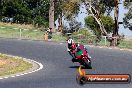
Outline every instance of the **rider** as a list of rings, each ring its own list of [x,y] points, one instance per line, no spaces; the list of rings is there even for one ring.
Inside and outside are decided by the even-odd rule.
[[[67,43],[68,41],[68,49],[67,50],[69,53],[73,58],[73,59],[77,59],[75,58],[76,46],[76,45],[71,37],[69,37]]]
[[[84,45],[78,43],[76,44],[71,37],[69,37],[67,43],[68,41],[68,49],[67,50],[72,57],[73,57],[72,60],[74,62],[78,61],[76,59],[76,55],[75,57],[76,52],[81,51],[79,50],[84,50],[84,48],[87,52],[86,46],[85,48]],[[92,59],[91,58],[91,57],[88,53],[88,58]]]

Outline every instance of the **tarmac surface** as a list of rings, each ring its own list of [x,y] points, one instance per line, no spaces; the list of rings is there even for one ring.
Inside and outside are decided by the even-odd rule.
[[[81,86],[77,84],[76,79],[76,72],[79,65],[78,63],[73,63],[72,64],[70,55],[69,55],[66,50],[68,46],[64,43],[47,42],[39,41],[21,40],[13,39],[2,39],[1,37],[0,42],[0,53],[8,54],[22,57],[27,58],[34,60],[43,64],[43,69],[39,71],[34,73],[12,78],[5,79],[1,79],[0,82],[0,88],[132,88],[132,84],[88,84]],[[93,47],[87,47],[88,51],[92,58],[92,65],[93,69],[86,69],[87,74],[128,74],[132,75],[132,52],[128,51],[123,51],[112,49],[101,48]]]

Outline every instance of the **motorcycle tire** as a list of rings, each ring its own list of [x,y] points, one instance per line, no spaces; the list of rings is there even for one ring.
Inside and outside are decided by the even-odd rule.
[[[89,58],[89,63],[86,59],[85,57],[84,60],[83,65],[87,68],[92,68],[91,64],[91,60]]]

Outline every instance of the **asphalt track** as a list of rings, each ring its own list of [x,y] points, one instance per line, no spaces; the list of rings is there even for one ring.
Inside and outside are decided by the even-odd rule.
[[[76,82],[76,70],[79,65],[78,63],[73,63],[71,62],[71,58],[67,52],[66,51],[66,44],[63,44],[51,42],[33,41],[22,40],[10,39],[0,39],[0,53],[2,53],[14,55],[32,59],[39,62],[43,64],[44,68],[41,70],[37,72],[18,77],[5,79],[0,80],[0,88],[132,88],[132,84],[87,84],[83,86],[78,85]],[[89,74],[93,73],[94,74],[111,74],[109,73],[116,74],[128,74],[132,75],[132,52],[126,51],[120,51],[111,49],[107,49],[93,48],[87,47],[89,52],[93,59],[92,60],[93,64],[92,62],[93,69],[87,69],[87,73]]]

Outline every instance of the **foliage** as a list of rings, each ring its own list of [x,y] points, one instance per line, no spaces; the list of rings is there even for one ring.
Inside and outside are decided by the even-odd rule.
[[[114,28],[114,21],[112,17],[110,16],[101,16],[101,19],[103,23],[105,28],[108,33],[113,32]]]
[[[69,27],[71,31],[72,29],[72,32],[78,31],[79,30],[81,26],[81,22],[79,22],[74,19],[75,20],[71,20],[69,23]]]
[[[101,13],[107,13],[107,15],[111,15],[110,14],[114,7],[114,0],[99,0],[99,6]],[[98,7],[97,6],[97,8],[98,8]]]
[[[124,5],[125,9],[128,9],[128,12],[126,13],[124,18],[123,19],[124,27],[126,28],[130,28],[128,29],[132,30],[132,2],[125,2],[124,0]]]
[[[95,35],[100,37],[101,34],[99,29],[97,28],[99,28],[97,23],[93,17],[91,16],[89,16],[85,18],[85,25],[91,29],[94,33]]]
[[[0,18],[1,21],[5,21],[6,23],[6,21],[10,22],[10,21],[14,23],[20,23],[31,24],[31,23],[36,25],[40,25],[38,26],[42,25],[47,26],[49,11],[48,13],[49,7],[49,0],[1,0],[1,4],[0,5],[1,9]],[[13,20],[10,20],[11,19]],[[40,22],[41,21],[43,22]]]
[[[74,33],[85,35],[86,36],[91,35],[93,34],[89,32],[88,29],[83,28],[81,29],[77,32]]]
[[[34,20],[34,26],[37,27],[41,27],[42,26],[46,28],[48,27],[48,22],[45,18],[40,16],[36,16]]]
[[[70,24],[66,26],[65,24],[63,28],[64,29],[63,32],[63,34],[67,33],[71,33],[76,32],[80,29],[82,24],[81,23],[81,22],[76,21],[78,20],[73,19],[68,22]]]
[[[78,36],[78,35],[83,36],[85,37],[83,38],[85,38],[89,37],[93,35],[90,31],[87,31],[90,29],[83,28],[78,31],[79,32],[74,32],[73,35]]]
[[[90,5],[91,2],[92,7],[94,7],[99,13],[100,14],[108,13],[107,14],[107,15],[111,15],[110,14],[114,7],[114,0],[82,0],[85,4],[87,1]]]
[[[74,17],[77,16],[80,10],[80,0],[64,0],[61,6],[62,10],[62,14],[63,13],[65,18],[69,20],[70,20]]]
[[[85,19],[85,24],[87,27],[91,27],[90,28],[94,33],[96,36],[100,38],[101,37],[101,33],[99,29],[99,26],[93,17],[94,16],[87,16]],[[101,21],[102,21],[107,32],[109,33],[113,32],[114,28],[114,25],[113,27],[114,23],[114,19],[113,21],[112,17],[108,16],[101,16]]]

